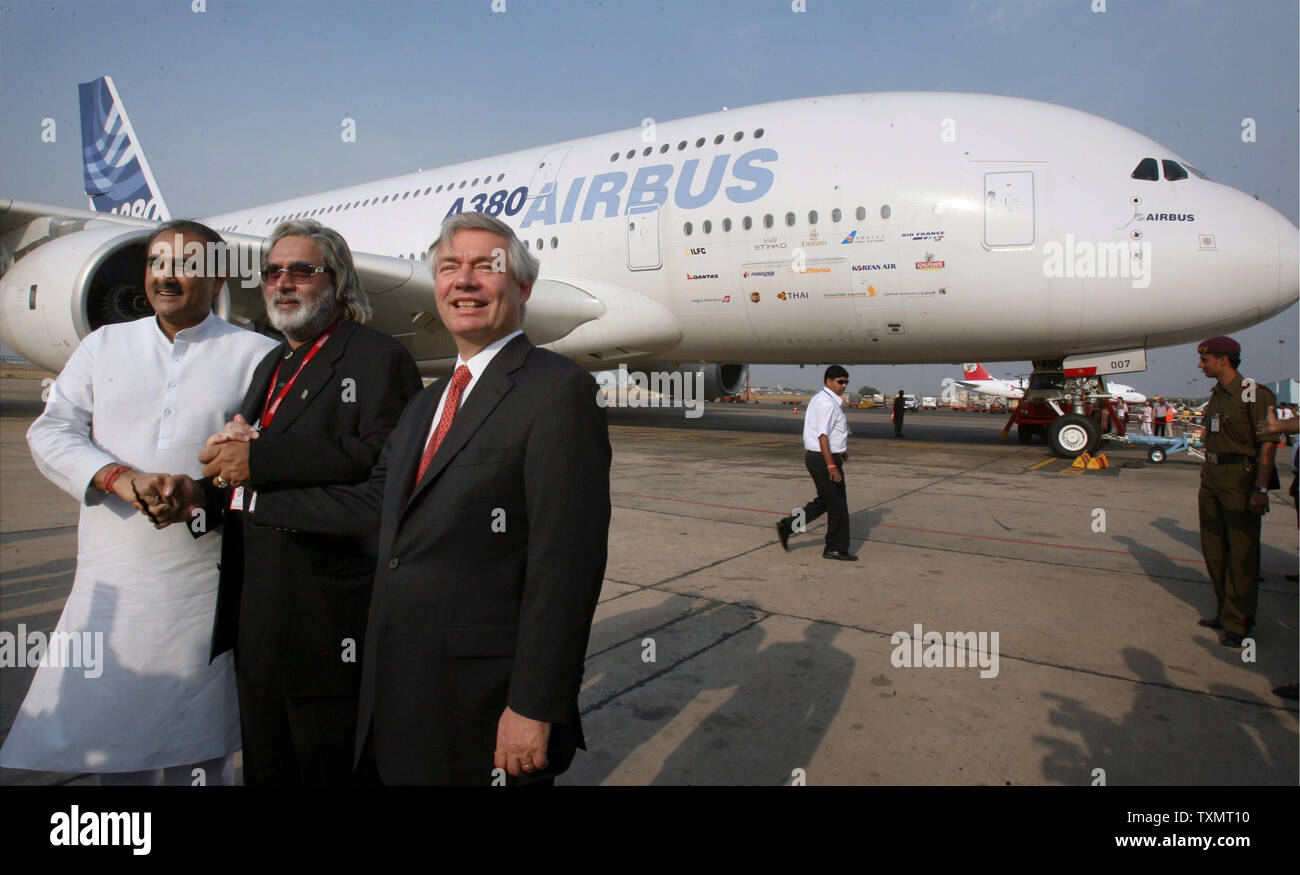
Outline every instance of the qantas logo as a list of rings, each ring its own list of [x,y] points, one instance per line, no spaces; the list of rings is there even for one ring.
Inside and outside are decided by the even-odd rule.
[[[686,273],[686,280],[715,279],[719,279],[718,274],[714,273],[704,274],[694,274]]]

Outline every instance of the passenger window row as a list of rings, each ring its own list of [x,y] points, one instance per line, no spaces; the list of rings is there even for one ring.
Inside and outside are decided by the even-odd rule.
[[[655,150],[655,146],[645,146],[639,153],[644,157],[649,157]],[[726,140],[726,136],[720,133],[711,138],[714,145],[720,145]],[[693,144],[696,149],[703,147],[708,139],[704,137],[698,137]],[[628,160],[633,159],[638,153],[638,149],[630,149],[622,157]],[[764,128],[757,128],[751,135],[753,139],[760,139],[765,133]],[[684,151],[688,145],[688,140],[680,140],[676,147],[677,152]],[[664,143],[657,148],[660,154],[667,153],[671,147],[671,143]],[[743,131],[737,131],[732,136],[732,140],[736,142],[742,141],[745,135]],[[611,163],[615,162],[620,159],[620,152],[614,152],[610,158]]]
[[[799,219],[795,212],[787,212],[783,219],[786,227],[794,227]],[[776,224],[773,214],[765,214],[761,219],[763,229],[771,229]],[[820,214],[815,210],[810,210],[807,215],[807,224],[814,226],[818,225]],[[855,219],[859,222],[866,220],[867,209],[859,205],[854,212]],[[752,229],[754,221],[750,216],[743,216],[740,221],[742,229],[747,231]],[[831,223],[840,223],[844,216],[838,207],[830,212]],[[880,206],[879,213],[881,219],[889,219],[892,214],[891,207],[886,204]],[[713,220],[704,220],[700,227],[703,234],[710,234],[713,229]],[[733,226],[731,218],[724,218],[721,222],[721,231],[730,232]],[[694,233],[694,224],[688,221],[683,224],[683,234],[688,237]]]

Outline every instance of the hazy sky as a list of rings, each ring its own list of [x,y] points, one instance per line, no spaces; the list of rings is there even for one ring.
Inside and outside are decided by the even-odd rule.
[[[1299,15],[1296,0],[1007,0],[999,2],[805,1],[806,12],[793,12],[790,0],[739,2],[556,2],[533,0],[475,0],[392,2],[121,0],[111,2],[0,1],[0,196],[83,208],[76,83],[111,74],[173,214],[199,216],[467,159],[639,125],[645,116],[661,120],[768,101],[836,93],[902,90],[970,91],[1033,98],[1091,112],[1148,135],[1224,183],[1258,196],[1298,223]],[[1245,349],[1244,371],[1263,382],[1297,375],[1297,309],[1237,334]],[[1120,378],[1147,393],[1204,394],[1191,345],[1152,351],[1149,371]],[[954,366],[851,366],[852,384],[933,394]],[[814,386],[811,368],[755,367],[754,382]],[[344,116],[357,120],[357,142],[344,145],[338,133]],[[987,363],[995,375],[1026,373],[1028,362]],[[1240,126],[1247,116],[1256,121],[1257,141],[1243,143]],[[44,118],[57,122],[57,142],[40,141]]]

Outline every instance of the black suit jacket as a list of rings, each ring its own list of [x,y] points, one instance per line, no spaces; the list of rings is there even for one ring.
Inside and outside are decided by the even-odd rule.
[[[365,484],[278,493],[259,500],[254,518],[260,522],[356,536],[379,527],[379,554],[365,643],[358,731],[358,755],[369,737],[381,780],[392,784],[491,783],[498,720],[507,705],[523,716],[552,723],[547,777],[566,769],[583,740],[577,702],[589,632],[604,573],[610,515],[608,430],[593,378],[570,360],[534,346],[522,334],[503,347],[478,379],[419,485],[413,482],[437,406],[449,379],[441,379],[412,400]]]
[[[375,531],[341,539],[261,525],[247,513],[238,513],[238,524],[225,525],[212,657],[233,647],[240,683],[263,696],[356,695],[360,678],[360,659],[375,562]],[[272,496],[326,484],[364,481],[407,403],[422,386],[412,355],[388,335],[345,320],[303,369],[271,422],[250,445],[250,483],[259,503]],[[287,382],[310,347],[305,344],[286,361],[287,343],[269,353],[256,370],[240,411],[251,424],[261,416],[273,374],[281,361],[279,380]],[[349,654],[345,639],[355,642]]]

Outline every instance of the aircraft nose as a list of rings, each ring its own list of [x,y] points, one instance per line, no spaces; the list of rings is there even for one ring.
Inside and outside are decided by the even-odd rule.
[[[1276,216],[1278,236],[1278,307],[1279,311],[1295,303],[1300,296],[1300,230],[1279,213]]]

